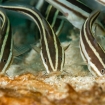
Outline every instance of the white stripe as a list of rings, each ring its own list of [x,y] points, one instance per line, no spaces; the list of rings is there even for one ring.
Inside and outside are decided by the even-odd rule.
[[[49,5],[47,9],[46,14],[47,15],[46,20],[48,19],[52,6],[53,5]]]
[[[83,52],[81,46],[78,48],[80,48],[80,53],[83,59],[83,61],[87,62],[85,61],[87,61]],[[82,40],[81,38],[80,42]],[[81,43],[79,44],[81,45]]]
[[[100,73],[100,71],[97,69],[97,67],[95,66],[95,64],[93,64],[92,62],[90,62],[90,65],[88,65],[88,67],[90,71],[94,76],[104,76]],[[91,66],[93,69],[91,69]],[[90,67],[89,66],[90,66]]]
[[[47,65],[46,64],[42,54],[42,50],[40,53],[42,60],[43,63],[46,69],[47,73],[51,73],[50,72]]]
[[[51,25],[53,28],[56,21],[57,16],[59,12],[59,10],[56,10],[55,15],[54,13],[53,21]]]

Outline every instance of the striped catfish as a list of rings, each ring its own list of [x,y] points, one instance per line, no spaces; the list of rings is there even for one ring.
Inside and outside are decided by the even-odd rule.
[[[81,29],[82,26],[87,17],[89,16],[92,11],[92,10],[85,5],[76,0],[45,0],[56,8],[61,12],[63,13],[63,14],[70,23],[77,28]]]
[[[65,17],[62,18],[65,18],[74,26],[79,29],[81,29],[83,24],[85,21],[89,16],[92,11],[92,9],[78,0],[45,0],[56,8],[61,12],[62,12]],[[97,21],[98,22],[94,22],[98,25],[97,30],[98,31],[99,29],[100,33],[98,34],[103,34],[101,35],[105,34],[105,30],[101,22]],[[94,25],[96,28],[95,24]]]
[[[4,12],[0,9],[0,18],[2,25],[1,23],[0,32],[0,70],[1,74],[4,74],[10,65],[13,59],[13,40],[11,31],[10,22],[8,18]]]
[[[19,13],[24,14],[24,15],[29,17],[29,18],[35,22],[38,27],[40,33],[41,39],[40,38],[41,47],[40,54],[44,65],[46,69],[47,73],[49,73],[53,71],[62,70],[64,63],[64,50],[61,45],[59,40],[52,29],[48,22],[47,22],[45,18],[43,18],[43,17],[37,9],[29,7],[30,6],[19,5],[15,5],[15,4],[13,5],[0,5],[0,8],[3,8],[9,10],[15,11]]]
[[[40,10],[41,13],[46,19],[49,23],[53,29],[57,36],[59,35],[64,25],[64,19],[60,19],[59,17],[64,15],[63,14],[53,6],[48,3],[45,1],[44,1],[42,5],[39,7],[38,7],[36,3],[36,7],[39,11]],[[38,0],[37,2],[39,3]]]
[[[88,68],[93,75],[96,76],[103,76],[101,75],[105,74],[105,52],[98,42],[96,40],[92,32],[92,27],[95,20],[96,20],[100,13],[100,11],[96,11],[94,12],[88,17],[83,26],[80,32],[80,52],[84,61],[88,63]]]

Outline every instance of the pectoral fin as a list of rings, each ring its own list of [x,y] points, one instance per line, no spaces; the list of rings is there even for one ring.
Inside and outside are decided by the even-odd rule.
[[[14,46],[14,50],[13,51],[14,57],[19,56],[25,53],[31,49],[32,48],[28,45],[24,45],[26,46],[20,46],[18,47]]]
[[[63,46],[64,51],[65,51],[69,48],[70,44],[69,44],[65,46]]]
[[[38,47],[34,44],[29,45],[38,53],[40,53],[41,47]]]

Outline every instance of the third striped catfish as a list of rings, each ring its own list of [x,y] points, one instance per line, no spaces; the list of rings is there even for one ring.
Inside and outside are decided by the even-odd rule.
[[[100,13],[100,11],[96,11],[94,12],[88,17],[83,26],[80,33],[80,52],[84,61],[88,63],[88,67],[91,73],[95,76],[103,76],[101,75],[105,74],[105,52],[101,46],[97,41],[92,32],[92,27],[95,20],[96,20]]]
[[[74,26],[77,28],[81,29],[82,26],[84,22],[89,15],[92,11],[90,8],[76,0],[44,0],[46,1],[55,7],[62,13],[63,13],[63,14],[68,21]]]
[[[93,10],[92,11],[91,7],[89,7],[86,5],[82,3],[78,0],[44,0],[48,2],[59,10],[65,17],[62,18],[65,18],[74,26],[79,29],[81,29],[83,24],[87,18],[88,18],[90,14]],[[96,21],[94,25],[96,27],[97,25],[97,28],[96,29],[98,33],[102,35],[105,34],[105,29],[100,21],[98,21]],[[99,20],[101,20],[102,16],[103,17],[102,14],[100,19],[99,17]]]
[[[1,22],[0,33],[0,72],[3,74],[5,74],[6,71],[9,67],[12,62],[13,58],[13,40],[12,35],[10,22],[8,18],[4,12],[4,11],[0,9],[0,18]]]
[[[40,34],[41,40],[40,38],[41,47],[40,54],[44,65],[47,71],[47,73],[49,73],[53,71],[58,71],[62,70],[64,63],[64,50],[61,45],[59,40],[55,34],[53,30],[49,24],[46,20],[40,13],[39,11],[34,8],[28,7],[30,6],[18,5],[13,4],[11,5],[0,5],[0,7],[5,9],[8,10],[16,11],[18,13],[24,14],[27,18],[27,16],[32,20],[35,22],[38,27]]]

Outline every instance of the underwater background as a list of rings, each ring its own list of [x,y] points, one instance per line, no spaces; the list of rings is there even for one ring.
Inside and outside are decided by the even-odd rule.
[[[8,69],[11,69],[7,71],[10,76],[16,75],[26,72],[24,73],[30,72],[34,73],[38,71],[46,71],[44,67],[43,66],[40,56],[36,51],[33,51],[33,49],[31,45],[40,46],[40,37],[38,28],[36,24],[26,16],[13,11],[5,10],[4,10],[9,18],[12,28],[12,32],[14,43],[13,47],[13,51],[15,56],[11,67]],[[60,21],[61,23],[63,20],[63,24],[61,28],[57,37],[58,37],[62,45],[62,46],[66,46],[69,44],[70,44],[69,48],[64,52],[68,54],[65,55],[65,62],[64,71],[69,72],[70,72],[70,75],[74,73],[79,74],[79,70],[77,69],[79,66],[80,71],[83,70],[83,73],[88,73],[88,70],[87,65],[84,65],[84,61],[82,59],[80,54],[79,43],[80,32],[79,31],[84,21],[83,17],[82,17],[77,14],[72,13],[70,18],[70,21],[68,21],[69,17],[65,17],[61,14],[57,17]],[[31,6],[31,7],[39,9],[40,13],[44,16],[46,17],[47,13],[46,6],[50,7],[48,3],[46,1],[42,0],[16,0],[5,0],[0,2],[2,3],[0,4],[6,4],[6,3],[10,5],[24,5]],[[103,25],[102,28],[104,27],[104,15],[103,17],[104,11],[104,6],[100,5],[97,2],[93,1],[91,3],[86,0],[82,1],[82,0],[79,2],[94,10],[97,7],[102,10],[103,13],[98,17],[102,25]],[[101,30],[99,26],[94,32],[98,42],[104,47],[104,29]],[[54,20],[57,21],[54,23],[56,23],[54,27],[55,31],[58,27],[59,23],[57,23],[58,20]],[[49,17],[49,22],[52,22],[53,18],[54,17]],[[12,65],[14,68],[14,64],[16,66],[14,69],[16,70],[11,70]],[[53,13],[55,11],[50,11],[52,15],[50,16],[54,16]],[[91,5],[95,3],[97,5]],[[30,56],[32,56],[33,57],[29,59]],[[73,66],[73,70],[69,70],[72,68]],[[71,7],[72,9],[75,7]],[[72,16],[73,14],[74,16],[73,18]],[[76,70],[76,71],[74,70],[75,68]],[[37,6],[40,5],[39,7]],[[80,75],[82,74],[81,72]],[[75,67],[76,65],[76,69]]]
[[[94,76],[94,73],[88,68],[92,68],[88,64],[83,58],[81,53],[80,44],[80,31],[82,30],[83,26],[86,21],[91,15],[94,11],[100,11],[100,13],[93,25],[91,31],[95,38],[94,43],[98,43],[104,51],[105,49],[105,11],[104,0],[46,0],[0,0],[0,5],[14,6],[18,6],[22,5],[28,8],[37,9],[39,14],[43,17],[41,21],[43,21],[43,18],[47,20],[51,26],[51,28],[57,36],[61,45],[65,52],[64,66],[62,71],[53,71],[48,73],[43,63],[43,59],[41,57],[39,50],[42,49],[41,38],[40,31],[38,25],[29,17],[24,14],[12,10],[6,9],[0,7],[0,9],[5,13],[9,20],[11,25],[12,30],[13,44],[13,62],[12,62],[4,75],[2,73],[0,76],[0,105],[15,105],[15,103],[19,103],[19,105],[95,105],[105,105],[105,78],[104,73],[100,76]],[[64,5],[60,6],[52,3],[56,1],[62,3]],[[0,27],[3,23],[2,18],[0,18]],[[61,61],[63,61],[62,59],[61,57]],[[68,6],[68,8],[65,7]],[[51,48],[48,49],[51,50]],[[1,27],[0,30],[1,32]]]

